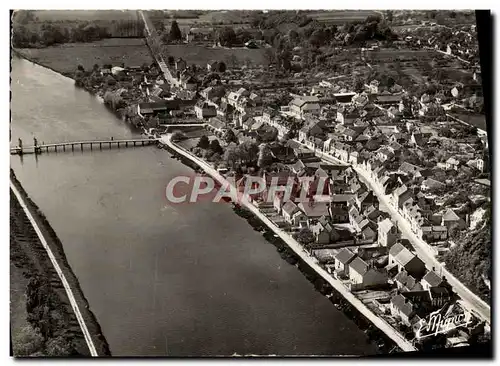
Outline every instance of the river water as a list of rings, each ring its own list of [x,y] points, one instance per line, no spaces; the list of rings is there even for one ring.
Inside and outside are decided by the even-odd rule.
[[[191,170],[169,156],[168,152],[152,147],[140,147],[109,151],[80,151],[43,154],[36,159],[33,155],[11,156],[11,165],[25,189],[45,214],[61,240],[68,260],[115,356],[204,356],[241,354],[316,355],[358,355],[375,353],[375,349],[360,330],[313,287],[297,269],[284,261],[274,247],[224,203],[201,203],[170,206],[164,198],[165,185],[177,174],[192,175]],[[72,80],[22,59],[12,60],[11,88],[12,146],[21,137],[25,145],[31,145],[34,135],[42,143],[85,139],[120,138],[134,136],[129,127],[106,109],[100,101],[86,92],[75,88]]]

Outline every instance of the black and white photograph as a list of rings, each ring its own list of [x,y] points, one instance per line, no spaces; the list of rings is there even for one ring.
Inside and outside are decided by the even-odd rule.
[[[245,10],[204,9],[10,10],[10,122],[9,230],[9,329],[11,358],[153,357],[164,358],[332,358],[493,357],[491,306],[493,302],[491,126],[493,122],[492,16],[489,10],[314,9]]]

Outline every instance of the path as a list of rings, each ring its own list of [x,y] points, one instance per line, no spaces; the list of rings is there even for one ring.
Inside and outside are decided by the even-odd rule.
[[[246,208],[254,214],[288,245],[298,256],[312,268],[335,289],[361,313],[377,327],[393,340],[399,347],[405,351],[415,351],[416,348],[384,320],[377,316],[370,310],[358,299],[339,281],[335,279],[319,265],[317,259],[310,256],[300,244],[287,233],[280,229],[254,206],[249,200],[246,195],[241,195],[234,186],[229,186],[232,195],[237,196],[241,196],[240,200],[240,204]],[[160,142],[168,146],[180,154],[186,157],[197,164],[222,185],[225,186],[229,184],[225,178],[221,175],[210,165],[184,149],[177,146],[171,140],[171,135],[162,135]]]
[[[11,180],[10,183],[10,187],[24,211],[36,233],[42,245],[46,251],[51,262],[62,283],[81,329],[92,357],[97,357],[99,356],[97,352],[91,336],[77,303],[71,288],[70,287],[66,278],[40,229],[38,225],[29,210],[22,196]]]

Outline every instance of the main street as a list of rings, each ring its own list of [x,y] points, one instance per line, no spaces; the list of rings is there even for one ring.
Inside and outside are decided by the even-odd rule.
[[[351,165],[358,175],[361,181],[367,184],[373,191],[378,196],[379,202],[386,206],[393,221],[397,223],[399,229],[407,240],[408,239],[414,248],[418,256],[426,265],[429,270],[433,269],[442,276],[444,276],[453,289],[463,300],[464,306],[476,313],[476,315],[485,320],[490,324],[491,320],[491,307],[482,300],[464,285],[454,276],[436,259],[433,251],[430,245],[423,240],[419,238],[412,231],[408,221],[396,210],[389,200],[389,198],[371,178],[366,171],[355,166]],[[317,151],[316,154],[327,162],[345,165],[346,163],[325,154]]]

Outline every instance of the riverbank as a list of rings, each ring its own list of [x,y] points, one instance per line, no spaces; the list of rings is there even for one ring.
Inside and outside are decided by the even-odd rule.
[[[20,204],[11,191],[11,261],[15,266],[23,271],[23,275],[29,281],[26,290],[26,300],[27,320],[33,329],[30,333],[37,332],[34,337],[24,334],[21,339],[17,339],[21,350],[18,354],[24,356],[34,355],[39,356],[49,355],[58,356],[90,356],[90,352],[76,317],[63,286],[47,254]],[[11,180],[15,188],[20,194],[38,225],[71,289],[98,355],[103,356],[111,356],[108,344],[95,317],[65,256],[62,244],[43,214],[26,193],[11,170]],[[31,346],[23,349],[21,345],[41,337],[38,347]]]
[[[350,305],[340,306],[347,314],[351,312],[356,314],[369,325],[373,325],[369,332],[376,335],[379,339],[389,339],[389,350],[393,345],[397,345],[402,351],[415,351],[416,348],[382,319],[378,317],[371,311],[358,299],[341,283],[335,279],[318,264],[289,234],[284,232],[277,227],[252,204],[244,197],[240,203],[250,212],[257,217],[270,230],[287,245],[288,248],[293,251],[299,260],[303,261],[321,280],[325,282]],[[220,184],[224,184],[225,179],[205,162],[181,148],[177,146],[171,141],[169,136],[164,136],[160,142],[169,147],[176,152],[189,159],[217,180]],[[230,190],[236,190],[231,185]],[[363,324],[362,320],[359,324]]]
[[[47,58],[39,57],[35,57],[31,54],[35,49],[17,49],[11,48],[12,54],[38,65],[48,69],[75,81],[75,87],[80,88],[95,96],[118,118],[126,122],[138,132],[144,127],[144,120],[137,115],[129,113],[129,110],[134,104],[139,102],[138,98],[124,101],[119,109],[111,102],[105,99],[104,96],[107,91],[114,91],[119,88],[119,84],[112,88],[101,83],[97,87],[86,83],[78,83],[75,77],[75,71],[78,65],[73,63],[73,58],[71,61],[66,60],[61,63],[53,62],[57,59],[57,55],[49,54]],[[102,62],[100,56],[95,59],[87,60],[85,65],[98,60]],[[148,47],[146,52],[150,55]],[[92,69],[92,65],[86,69]],[[150,56],[151,63],[153,58]],[[98,49],[98,47],[93,48]]]

